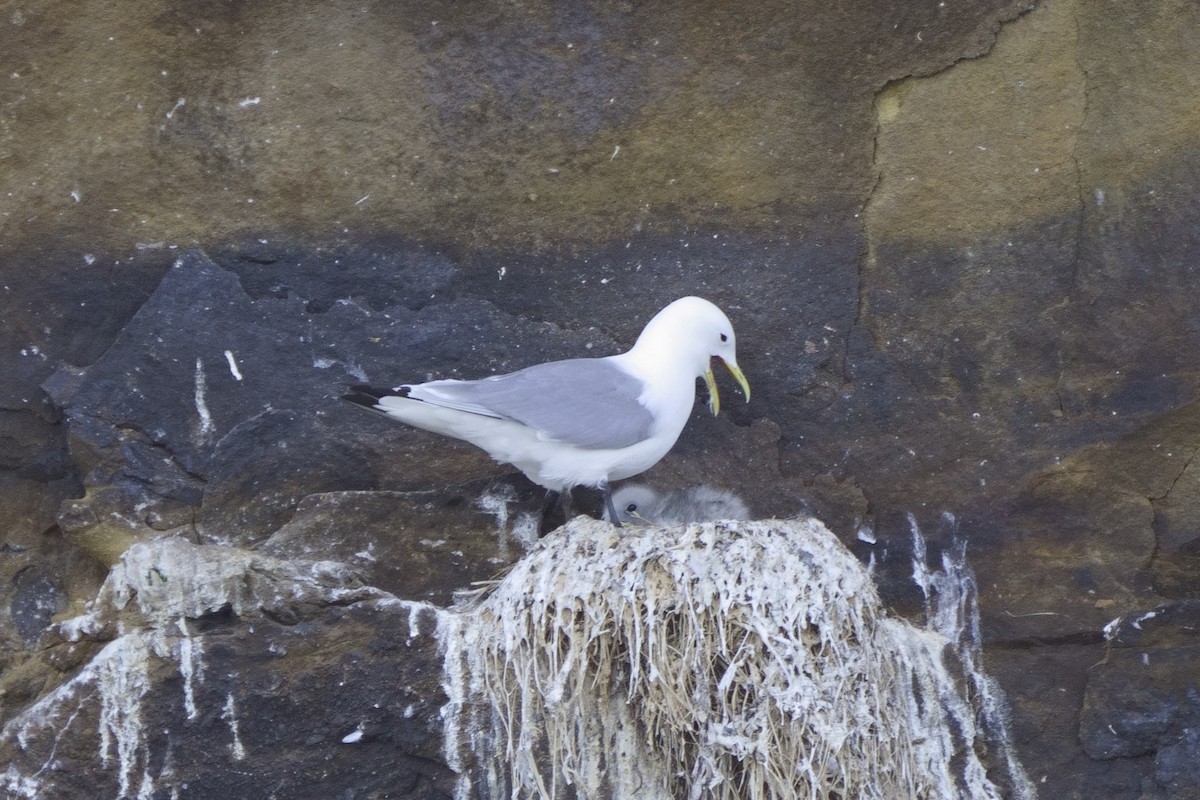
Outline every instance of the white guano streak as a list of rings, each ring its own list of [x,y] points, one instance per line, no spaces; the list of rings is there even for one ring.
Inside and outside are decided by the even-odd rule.
[[[229,365],[230,371],[233,377],[239,382],[243,380],[243,376],[240,371],[233,353],[229,350],[225,350],[224,355]]]
[[[201,358],[196,358],[194,400],[200,423],[200,438],[207,440],[215,430],[211,415],[206,403],[206,381]]]

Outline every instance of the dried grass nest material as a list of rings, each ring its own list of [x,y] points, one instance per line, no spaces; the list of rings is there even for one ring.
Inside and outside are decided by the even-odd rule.
[[[974,752],[971,712],[943,661],[946,638],[886,616],[866,570],[823,525],[813,520],[734,522],[618,531],[604,522],[579,518],[549,536],[462,616],[456,653],[466,676],[471,746],[480,760],[469,770],[493,797],[668,798],[973,798],[999,798]]]

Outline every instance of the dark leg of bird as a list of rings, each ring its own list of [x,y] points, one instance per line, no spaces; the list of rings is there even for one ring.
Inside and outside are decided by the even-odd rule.
[[[616,527],[623,527],[613,502],[611,489],[607,481],[603,481],[599,486],[603,496],[604,503],[612,523]]]
[[[573,515],[573,506],[571,492],[571,488],[566,488],[558,493],[558,507],[562,512],[565,521],[570,520]]]
[[[569,490],[557,492],[548,489],[542,509],[539,527],[539,537],[566,523],[570,518],[570,499]]]
[[[546,490],[546,491],[541,511],[543,517],[554,508],[555,508],[560,501],[560,493],[552,490]]]

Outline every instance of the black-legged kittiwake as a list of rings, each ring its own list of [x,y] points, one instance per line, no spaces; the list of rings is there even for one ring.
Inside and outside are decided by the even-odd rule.
[[[613,509],[609,483],[638,474],[656,464],[674,445],[693,409],[696,377],[705,377],[713,415],[719,413],[719,397],[710,362],[713,357],[725,363],[749,401],[751,388],[737,363],[734,330],[726,315],[713,303],[697,297],[684,297],[669,304],[650,320],[631,349],[615,356],[547,362],[511,373],[471,381],[442,380],[383,389],[358,384],[343,398],[408,424],[475,444],[499,462],[513,464],[535,483],[555,492],[567,492],[576,485],[600,488],[612,520],[620,519]]]
[[[614,490],[612,495],[613,505],[619,522],[632,524],[669,525],[726,520],[745,520],[750,518],[749,511],[744,502],[733,492],[704,485],[664,491],[658,491],[647,486],[634,484],[622,486]],[[605,511],[605,518],[610,519],[611,511]]]

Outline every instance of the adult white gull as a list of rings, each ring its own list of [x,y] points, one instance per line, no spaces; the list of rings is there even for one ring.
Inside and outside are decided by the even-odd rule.
[[[705,377],[712,414],[719,414],[719,395],[710,363],[714,357],[725,364],[750,401],[750,387],[736,360],[736,340],[731,322],[717,306],[699,297],[684,297],[669,304],[650,320],[631,349],[615,356],[547,362],[511,373],[475,380],[440,380],[385,389],[354,385],[344,399],[415,427],[463,440],[483,449],[497,461],[512,464],[538,485],[567,496],[574,485],[600,488],[611,520],[620,525],[612,500],[609,483],[641,473],[657,463],[674,446],[693,409],[697,377]]]

